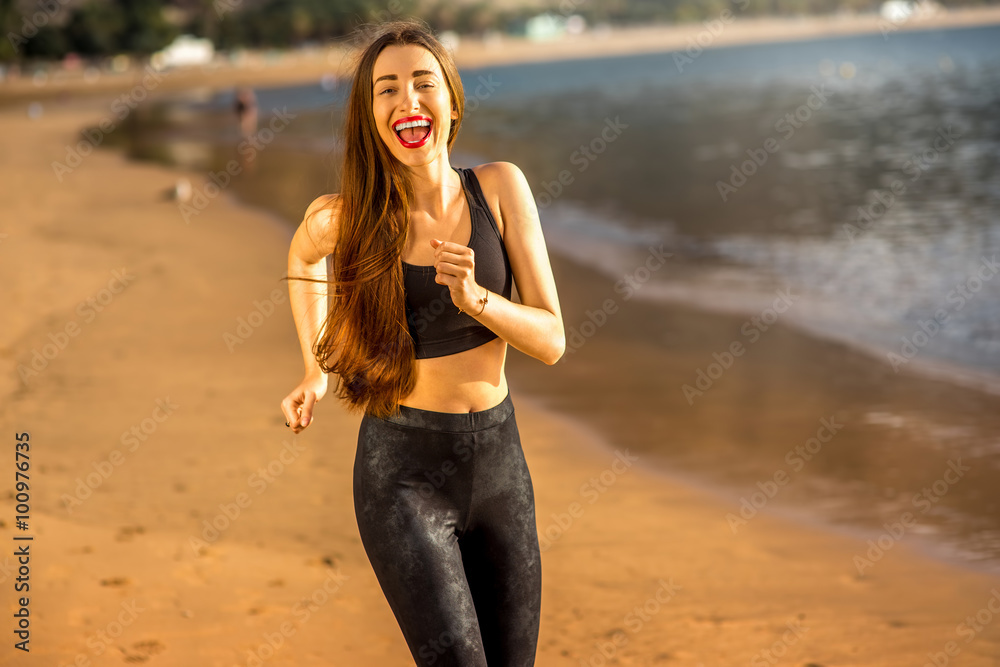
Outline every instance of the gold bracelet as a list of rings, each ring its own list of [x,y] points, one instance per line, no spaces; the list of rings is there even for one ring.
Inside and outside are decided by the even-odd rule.
[[[482,307],[480,311],[475,315],[477,316],[482,314],[488,301],[489,290],[487,290],[486,295],[477,302],[482,303]],[[460,313],[466,312],[459,308],[458,311]]]
[[[480,311],[477,315],[481,315],[484,310],[488,300],[489,291],[487,290],[485,296],[481,299],[482,307]]]

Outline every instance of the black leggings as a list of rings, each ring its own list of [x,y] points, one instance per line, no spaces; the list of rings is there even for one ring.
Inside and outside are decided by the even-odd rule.
[[[476,667],[531,667],[534,663],[540,619],[541,567],[531,479],[522,450],[510,393],[498,405],[478,412],[446,413],[399,406],[400,413],[383,420],[366,413],[361,421],[353,480],[356,518],[365,551],[417,665]]]

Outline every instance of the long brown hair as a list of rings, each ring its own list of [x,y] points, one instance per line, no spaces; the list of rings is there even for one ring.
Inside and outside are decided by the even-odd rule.
[[[378,56],[387,46],[420,45],[436,57],[450,90],[452,106],[459,114],[452,122],[446,150],[450,153],[464,115],[464,90],[453,58],[423,22],[410,18],[358,29],[363,45],[357,57],[343,131],[344,144],[337,240],[333,256],[332,281],[321,281],[333,286],[328,292],[329,311],[313,350],[321,370],[339,376],[334,395],[345,401],[349,410],[366,411],[383,418],[397,411],[398,400],[411,392],[416,382],[415,350],[406,319],[401,257],[407,236],[412,188],[406,167],[394,157],[379,135],[373,113],[373,69]]]

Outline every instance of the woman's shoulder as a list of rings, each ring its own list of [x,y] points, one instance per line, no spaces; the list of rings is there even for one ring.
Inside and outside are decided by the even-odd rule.
[[[310,256],[314,253],[318,253],[321,257],[332,253],[336,244],[341,198],[340,194],[326,194],[318,197],[309,204],[293,241],[293,246],[304,256]]]
[[[317,232],[334,232],[338,223],[341,205],[341,197],[339,193],[322,195],[313,200],[307,208],[303,221]]]
[[[490,194],[499,199],[518,198],[531,194],[526,178],[520,168],[511,162],[500,161],[485,163],[471,168],[480,183],[481,188],[489,199]]]
[[[312,216],[325,212],[329,216],[333,216],[338,213],[341,200],[341,195],[338,193],[321,195],[312,201],[307,208],[305,216],[307,219]]]
[[[483,179],[493,182],[500,182],[509,181],[518,177],[524,177],[519,167],[511,162],[503,161],[495,161],[472,167],[473,171],[482,184]]]
[[[511,213],[524,210],[529,204],[534,205],[534,199],[529,185],[525,176],[519,167],[511,162],[497,161],[476,166],[472,168],[479,182],[484,195],[502,229],[505,227],[503,220],[505,213]]]

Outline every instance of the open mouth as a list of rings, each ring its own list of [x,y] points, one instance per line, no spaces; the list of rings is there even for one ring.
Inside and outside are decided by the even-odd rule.
[[[411,116],[400,120],[393,124],[393,130],[403,146],[409,148],[416,148],[424,145],[431,135],[432,122],[427,116]]]

